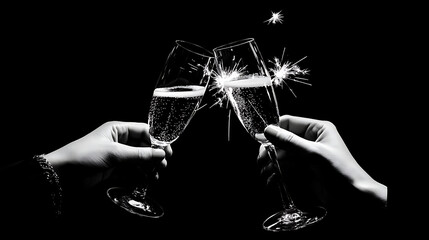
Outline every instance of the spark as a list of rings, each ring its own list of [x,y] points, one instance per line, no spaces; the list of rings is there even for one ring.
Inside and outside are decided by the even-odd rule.
[[[222,107],[224,102],[226,102],[227,98],[225,87],[225,83],[229,81],[235,80],[241,78],[246,67],[247,66],[239,67],[240,62],[239,60],[232,68],[233,69],[226,69],[222,66],[219,67],[219,72],[213,71],[212,74],[214,81],[214,85],[210,86],[210,91],[217,90],[212,95],[216,98],[216,102],[209,107],[211,108],[216,105],[220,105]]]
[[[213,75],[213,71],[209,66],[209,65],[204,66],[200,64],[194,65],[189,63],[191,69],[190,72],[192,71],[196,71],[199,68],[203,68],[203,75],[202,82],[206,80],[206,77],[208,77],[207,81],[209,81],[210,77]],[[201,110],[202,108],[206,107],[207,103],[202,104],[204,105],[199,106],[196,110],[197,111]]]
[[[279,12],[275,12],[271,11],[272,15],[270,18],[263,22],[267,22],[267,24],[272,24],[281,23],[279,24],[283,23],[283,19],[284,17],[280,10]]]
[[[284,48],[281,59],[274,57],[274,61],[270,61],[275,67],[269,69],[272,73],[272,81],[275,86],[279,86],[283,88],[283,85],[286,85],[294,96],[296,97],[296,95],[292,89],[287,83],[287,81],[292,81],[312,86],[311,85],[306,78],[300,76],[304,75],[308,75],[309,70],[305,69],[301,69],[297,64],[307,57],[304,57],[294,63],[287,61],[283,63],[283,59],[285,51]]]
[[[230,133],[231,109],[228,103],[230,101],[227,95],[225,84],[226,82],[236,80],[242,78],[244,70],[246,69],[246,66],[239,67],[241,61],[237,61],[231,69],[224,68],[223,65],[219,65],[219,71],[212,71],[211,74],[213,82],[210,86],[209,84],[207,91],[212,92],[212,96],[216,101],[208,108],[211,108],[217,105],[221,107],[225,107],[228,111],[227,120],[227,140],[230,141]],[[200,108],[207,106],[206,104]]]
[[[227,140],[229,143],[230,139],[231,127],[230,123],[232,122],[230,122],[231,118],[231,109],[229,109],[228,114],[227,121],[228,119],[227,126]]]

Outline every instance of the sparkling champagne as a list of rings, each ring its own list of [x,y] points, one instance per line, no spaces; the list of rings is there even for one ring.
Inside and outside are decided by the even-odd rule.
[[[278,124],[279,120],[279,114],[274,91],[270,77],[258,76],[260,77],[256,77],[224,82],[224,86],[228,97],[234,110],[240,121],[250,135],[258,141],[264,143],[267,141],[263,134],[265,128],[270,124]]]
[[[154,91],[150,106],[149,113],[148,123],[150,127],[149,133],[150,133],[152,143],[156,145],[163,146],[171,143],[176,140],[186,127],[194,114],[204,94],[205,89],[203,86],[193,85],[188,86],[180,86],[160,88],[156,88]]]

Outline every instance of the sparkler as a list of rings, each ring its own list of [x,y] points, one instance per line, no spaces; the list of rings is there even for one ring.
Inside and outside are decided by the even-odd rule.
[[[274,65],[274,67],[269,69],[272,74],[272,81],[274,86],[279,86],[283,89],[283,85],[286,85],[291,93],[296,97],[297,97],[292,89],[287,83],[287,81],[292,81],[312,86],[311,85],[306,78],[300,76],[304,75],[308,75],[309,70],[305,69],[301,69],[297,64],[307,57],[304,57],[294,63],[287,61],[283,63],[283,59],[285,51],[284,47],[281,59],[274,57],[274,61],[268,61]]]
[[[307,57],[304,57],[297,61],[293,63],[289,61],[284,62],[285,47],[282,53],[281,59],[275,57],[271,60],[269,62],[275,66],[268,70],[273,74],[271,75],[273,86],[280,86],[282,89],[285,84],[294,97],[298,97],[293,90],[288,84],[287,81],[291,81],[311,86],[311,83],[309,83],[307,78],[301,77],[309,73],[309,69],[301,69],[297,64]],[[210,74],[214,80],[214,84],[209,87],[208,91],[215,91],[212,96],[215,97],[216,100],[209,108],[219,105],[220,107],[227,106],[228,98],[225,89],[225,83],[229,81],[234,80],[241,78],[246,66],[238,68],[240,62],[237,62],[232,69],[224,69],[221,65],[219,72],[213,70]],[[205,104],[197,109],[198,110],[207,106],[207,104]]]
[[[228,124],[227,133],[227,140],[230,141],[230,128],[231,110],[228,105],[229,100],[225,88],[225,83],[229,81],[235,80],[241,78],[244,70],[245,70],[246,66],[241,67],[239,68],[240,61],[234,65],[232,69],[226,69],[220,66],[219,72],[213,71],[212,70],[211,75],[214,81],[212,85],[208,86],[208,91],[211,92],[215,91],[212,96],[217,100],[208,108],[211,108],[218,105],[222,108],[225,104],[225,108],[228,108],[228,113],[227,120]],[[208,105],[205,104],[196,110],[199,110]]]
[[[269,19],[263,22],[267,22],[267,24],[272,24],[281,23],[279,24],[283,23],[283,19],[284,17],[282,13],[280,12],[282,11],[276,12],[271,11],[272,15]]]
[[[232,69],[224,69],[221,65],[219,72],[213,71],[212,74],[214,80],[214,84],[210,88],[210,92],[214,89],[218,90],[212,95],[214,96],[218,96],[216,102],[209,107],[211,108],[214,106],[219,104],[222,107],[225,102],[227,102],[227,96],[225,90],[225,83],[229,81],[239,79],[242,75],[243,71],[245,70],[246,66],[245,66],[238,68],[240,61],[234,65]]]

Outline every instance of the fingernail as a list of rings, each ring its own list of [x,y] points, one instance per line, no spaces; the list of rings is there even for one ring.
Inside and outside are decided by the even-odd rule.
[[[162,159],[165,158],[165,151],[161,149],[153,149],[152,152],[152,157],[154,158],[158,158]]]
[[[278,129],[279,127],[272,125],[270,125],[266,127],[264,133],[268,135],[276,136],[278,132]]]

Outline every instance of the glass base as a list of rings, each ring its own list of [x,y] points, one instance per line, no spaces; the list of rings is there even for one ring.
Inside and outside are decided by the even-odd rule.
[[[317,207],[307,211],[302,211],[298,209],[290,209],[281,211],[274,214],[267,218],[263,223],[263,228],[268,231],[276,232],[285,231],[291,231],[300,229],[322,220],[325,216],[327,212],[323,207]]]
[[[123,188],[117,187],[112,187],[107,190],[107,194],[110,199],[118,206],[130,213],[143,217],[158,218],[162,217],[164,214],[164,210],[160,205],[150,198],[146,196],[144,199],[138,198],[132,195],[131,192]]]

